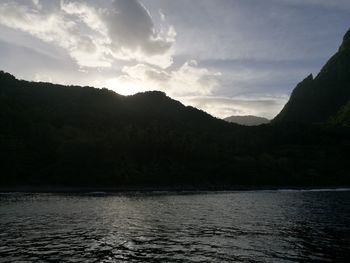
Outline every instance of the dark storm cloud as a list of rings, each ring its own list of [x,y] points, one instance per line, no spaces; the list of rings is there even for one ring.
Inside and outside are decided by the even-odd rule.
[[[173,39],[167,39],[167,36],[161,36],[155,27],[149,12],[145,8],[138,0],[115,0],[113,6],[113,8],[102,13],[102,20],[106,23],[109,34],[113,42],[112,47],[119,51],[121,47],[126,47],[132,50],[137,50],[139,49],[147,55],[153,55],[162,54],[168,50],[173,45]]]

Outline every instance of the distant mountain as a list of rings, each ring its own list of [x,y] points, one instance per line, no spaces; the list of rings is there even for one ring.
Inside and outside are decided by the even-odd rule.
[[[263,124],[267,124],[271,121],[266,118],[249,115],[245,116],[231,116],[223,119],[228,122],[234,123],[245,126],[257,126]]]
[[[338,51],[326,64],[315,78],[311,75],[306,78],[294,89],[288,102],[279,114],[274,118],[273,123],[290,122],[297,122],[310,123],[325,122],[339,111],[350,99],[350,29],[345,35],[342,43]]]

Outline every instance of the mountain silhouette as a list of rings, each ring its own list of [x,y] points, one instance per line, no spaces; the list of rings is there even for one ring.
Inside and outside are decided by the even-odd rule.
[[[162,122],[162,124],[171,126],[180,125],[184,128],[201,129],[223,128],[229,126],[226,122],[213,117],[205,112],[189,106],[185,106],[179,102],[168,97],[165,93],[158,91],[150,91],[129,96],[123,96],[106,89],[98,89],[90,87],[66,86],[40,82],[38,83],[18,80],[10,74],[0,71],[0,89],[1,99],[7,103],[15,103],[22,106],[19,110],[31,111],[35,109],[43,112],[32,112],[39,115],[45,112],[50,114],[63,125],[77,125],[80,123],[73,123],[71,119],[78,115],[83,119],[95,122],[102,127],[105,125],[131,123],[141,125],[147,125],[151,122]],[[112,123],[109,122],[113,119]]]
[[[288,102],[279,114],[273,119],[272,123],[291,122],[299,122],[310,123],[325,122],[339,111],[350,99],[350,29],[345,35],[342,43],[338,51],[326,64],[315,78],[311,75],[310,75],[297,85],[298,86],[294,89]]]
[[[192,107],[186,106],[158,91],[139,93],[132,96],[122,96],[110,90],[87,87],[57,85],[49,83],[22,81],[8,73],[0,72],[0,165],[2,172],[0,178],[0,185],[23,184],[36,185],[40,184],[83,185],[143,185],[192,183],[196,181],[205,181],[216,174],[212,171],[218,165],[221,158],[220,151],[226,151],[220,145],[229,141],[228,134],[239,132],[237,126],[213,117],[207,113]],[[211,171],[209,175],[202,174],[203,170]],[[220,134],[220,141],[215,137]]]

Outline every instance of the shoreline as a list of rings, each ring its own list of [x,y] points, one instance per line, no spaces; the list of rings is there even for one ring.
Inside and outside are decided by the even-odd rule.
[[[242,191],[240,192],[249,191],[324,191],[350,191],[350,186],[274,186],[195,186],[158,187],[157,186],[145,187],[79,187],[57,186],[16,186],[10,187],[0,187],[0,193],[73,193],[71,194],[78,193],[104,194],[123,193],[129,193],[138,192],[142,193],[163,192],[179,192],[177,193],[186,192],[219,192]]]

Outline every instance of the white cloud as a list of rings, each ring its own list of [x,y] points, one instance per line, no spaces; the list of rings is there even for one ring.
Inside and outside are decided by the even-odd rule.
[[[244,96],[225,97],[215,95],[220,88],[220,83],[219,78],[221,73],[208,70],[208,69],[199,67],[196,61],[192,60],[173,70],[164,70],[143,64],[138,64],[134,66],[127,66],[123,67],[121,75],[115,78],[112,78],[99,85],[104,86],[123,95],[130,95],[139,92],[154,90],[160,90],[165,92],[170,96],[180,101],[186,105],[190,105],[203,110],[217,117],[222,118],[234,115],[253,115],[273,118],[282,108],[288,99],[287,95],[274,96],[270,95],[252,94]]]
[[[138,0],[110,0],[111,8],[103,7],[98,8],[83,1],[60,0],[59,4],[49,10],[44,10],[43,6],[39,0],[32,0],[32,6],[22,4],[18,1],[7,1],[0,4],[0,24],[29,34],[43,41],[51,43],[67,50],[71,57],[75,59],[79,66],[86,67],[111,67],[120,60],[133,61],[152,64],[165,68],[172,64],[174,51],[173,46],[176,34],[175,29],[171,26],[160,25],[158,30],[154,25],[150,13]]]
[[[98,41],[100,46],[104,46],[108,54],[115,59],[120,60],[135,60],[139,62],[155,65],[165,68],[171,65],[174,62],[172,57],[174,53],[173,44],[175,42],[176,32],[173,26],[166,27],[161,24],[159,29],[155,28],[150,14],[146,8],[137,0],[122,0],[112,1],[112,8],[96,8],[84,2],[74,2],[66,0],[61,0],[61,8],[68,14],[78,16],[81,22],[85,23],[91,29],[99,33],[103,37]]]
[[[178,68],[170,71],[157,68],[144,64],[138,64],[134,66],[127,66],[123,67],[122,74],[118,77],[107,81],[106,84],[107,87],[114,90],[118,93],[126,95],[148,90],[161,90],[166,92],[170,96],[179,99],[185,96],[206,95],[210,95],[219,86],[218,77],[221,74],[217,72],[212,72],[205,68],[200,68],[195,60],[186,62]]]
[[[55,44],[67,50],[73,59],[74,58],[80,66],[95,67],[103,67],[111,65],[111,60],[104,56],[104,51],[94,37],[94,35],[84,34],[80,29],[77,23],[73,20],[69,20],[60,12],[46,14],[38,12],[38,10],[30,8],[24,5],[21,5],[14,3],[5,3],[0,5],[0,24],[28,33],[38,38],[43,41]]]
[[[138,64],[134,66],[125,66],[122,70],[122,74],[118,77],[107,80],[103,86],[113,90],[122,95],[130,95],[139,92],[151,90],[160,90],[165,92],[170,96],[180,101],[186,105],[190,105],[203,110],[217,117],[222,118],[234,115],[253,115],[272,118],[280,111],[288,99],[287,95],[274,96],[270,95],[253,94],[245,96],[225,97],[215,95],[220,87],[219,77],[221,73],[208,70],[208,69],[199,67],[196,61],[192,60],[185,63],[178,68],[171,71],[164,70],[143,64]]]
[[[217,117],[222,118],[234,115],[251,115],[265,117],[271,119],[280,111],[288,100],[288,96],[284,95],[279,96],[257,95],[252,96],[241,96],[231,97],[205,96],[199,96],[187,97],[182,100],[184,104],[193,106],[201,109],[208,112]]]

